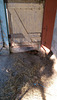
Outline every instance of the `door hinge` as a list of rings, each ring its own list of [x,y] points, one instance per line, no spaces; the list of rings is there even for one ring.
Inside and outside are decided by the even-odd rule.
[[[9,33],[8,38],[11,39],[11,35]]]

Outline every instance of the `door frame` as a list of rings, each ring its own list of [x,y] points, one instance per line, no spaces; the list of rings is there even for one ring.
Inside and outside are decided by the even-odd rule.
[[[54,27],[55,19],[56,12],[57,6],[57,0],[45,0],[45,4],[43,18],[42,30],[41,41],[41,47],[43,45],[49,49],[51,50],[51,46],[53,34]],[[7,2],[7,0],[3,0],[6,2]]]
[[[2,31],[3,39],[4,40],[3,43],[4,43],[3,46],[7,48],[8,50],[9,48],[8,35],[7,25],[6,16],[6,11],[4,10],[6,10],[5,6],[6,8],[4,1],[5,0],[0,0],[0,9],[1,7],[0,12],[1,24]]]
[[[52,42],[53,34],[54,27],[56,14],[57,4],[57,0],[45,0],[45,5],[44,12],[43,23],[42,32],[41,41],[41,45],[45,46],[46,47],[51,50],[51,46]]]

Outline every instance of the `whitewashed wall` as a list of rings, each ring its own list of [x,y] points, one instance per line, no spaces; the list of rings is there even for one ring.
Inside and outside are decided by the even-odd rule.
[[[56,16],[55,21],[54,30],[53,34],[52,45],[51,49],[56,56],[57,58],[57,13],[56,11]]]

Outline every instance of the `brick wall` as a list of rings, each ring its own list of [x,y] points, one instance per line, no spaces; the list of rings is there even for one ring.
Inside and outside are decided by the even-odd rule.
[[[56,56],[57,58],[57,13],[56,11],[56,15],[54,28],[53,36],[51,49]]]

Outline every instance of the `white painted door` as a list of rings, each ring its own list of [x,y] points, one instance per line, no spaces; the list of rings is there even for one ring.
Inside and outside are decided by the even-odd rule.
[[[9,25],[9,29],[11,36],[12,49],[14,50],[21,51],[31,49],[38,49],[39,47],[39,45],[41,41],[42,26],[43,16],[43,3],[40,4],[36,3],[8,3],[8,11]],[[20,49],[15,49],[18,48]]]

